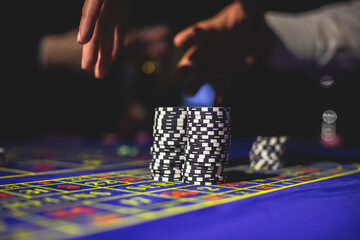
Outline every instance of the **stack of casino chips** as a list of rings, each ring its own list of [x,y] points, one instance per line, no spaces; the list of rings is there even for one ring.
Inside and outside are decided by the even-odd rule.
[[[186,133],[187,112],[186,107],[159,107],[155,109],[155,114],[153,132],[153,136],[154,140],[151,149],[152,159],[149,166],[153,179],[157,181],[176,181],[181,180],[181,169],[184,163],[185,156],[184,155],[184,150],[187,142]]]
[[[5,155],[5,149],[0,147],[0,166],[5,166],[9,163],[8,162]]]
[[[230,146],[231,138],[231,129],[230,108],[220,107],[189,107],[187,113],[188,120],[186,133],[188,138],[185,150],[185,162],[182,170],[183,180],[184,183],[198,185],[208,185],[222,183],[225,181],[226,177],[224,170],[228,162],[228,150]]]
[[[289,138],[285,136],[279,136],[281,137],[274,136],[266,137],[262,136],[258,136],[252,145],[249,155],[250,164],[250,168],[254,170],[276,170],[283,167],[285,161],[285,157],[286,146],[289,140]]]

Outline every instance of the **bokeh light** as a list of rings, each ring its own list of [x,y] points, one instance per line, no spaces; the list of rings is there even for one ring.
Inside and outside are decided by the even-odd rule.
[[[322,139],[326,140],[330,140],[334,138],[336,134],[336,127],[335,123],[329,123],[323,122],[322,125],[321,131],[321,135]]]
[[[337,119],[337,115],[336,112],[335,112],[332,110],[326,110],[322,115],[323,120],[324,122],[329,124],[334,123],[335,123]]]
[[[334,78],[332,76],[328,75],[325,75],[320,78],[320,83],[322,87],[327,88],[331,87],[334,83]]]
[[[155,64],[151,61],[145,61],[142,66],[142,71],[146,74],[150,75],[150,74],[154,73],[155,69]]]
[[[125,156],[129,155],[129,154],[131,151],[130,146],[126,145],[122,145],[118,147],[116,153],[117,151],[117,155],[120,156]]]

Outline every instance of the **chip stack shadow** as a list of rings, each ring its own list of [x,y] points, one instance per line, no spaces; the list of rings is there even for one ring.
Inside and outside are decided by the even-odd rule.
[[[149,166],[153,179],[157,181],[178,181],[182,179],[181,173],[181,169],[184,163],[185,158],[184,154],[184,150],[187,143],[186,133],[187,113],[186,107],[159,107],[155,109],[155,113],[153,131],[153,145],[151,148],[152,159]]]

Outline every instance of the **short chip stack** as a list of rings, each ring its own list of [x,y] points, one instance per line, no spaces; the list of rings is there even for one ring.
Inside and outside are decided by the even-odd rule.
[[[250,168],[254,170],[276,170],[283,167],[285,159],[284,158],[286,148],[289,138],[285,136],[275,137],[277,136],[266,137],[262,136],[258,136],[252,145],[249,155],[250,164]]]
[[[0,166],[6,166],[8,164],[5,154],[5,149],[0,147]]]
[[[224,170],[228,162],[228,151],[231,141],[231,129],[230,108],[220,107],[189,107],[187,113],[188,122],[187,123],[187,130],[186,132],[188,140],[185,150],[185,162],[182,170],[183,180],[184,183],[199,185],[208,185],[222,183],[225,181],[226,177]]]
[[[187,142],[186,133],[187,112],[186,107],[160,107],[155,109],[155,114],[153,132],[153,136],[154,140],[151,149],[152,159],[149,166],[153,179],[157,181],[176,181],[181,180],[181,169],[184,163],[185,156],[184,155],[184,150]]]

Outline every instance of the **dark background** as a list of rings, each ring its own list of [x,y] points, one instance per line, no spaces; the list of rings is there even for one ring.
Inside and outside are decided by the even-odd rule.
[[[40,71],[37,66],[37,57],[39,42],[42,36],[47,34],[60,33],[78,27],[83,1],[78,0],[52,1],[37,0],[39,1],[4,1],[3,6],[4,12],[1,23],[3,31],[1,39],[3,63],[0,85],[1,92],[0,139],[5,140],[47,134],[77,134],[96,138],[105,132],[118,131],[117,120],[125,107],[119,91],[119,72],[123,71],[122,59],[107,79],[99,80],[89,76],[54,68],[51,72]],[[327,108],[337,112],[338,117],[337,131],[348,139],[356,139],[359,134],[357,106],[359,102],[359,81],[353,76],[335,79],[334,87],[327,89],[322,88],[319,83],[320,75],[310,78],[300,72],[277,72],[267,69],[254,69],[235,81],[227,94],[226,105],[233,107],[233,123],[234,133],[239,135],[284,134],[309,137],[318,137],[320,132],[321,115]],[[178,0],[157,0],[153,1],[135,0],[129,29],[142,26],[163,23],[169,24],[175,33],[193,23],[211,16],[232,1]],[[161,105],[168,106],[179,104],[181,87],[173,84],[173,88],[159,89],[150,88],[155,79],[150,79],[149,86],[138,86],[140,101],[144,102],[151,114],[152,107]],[[274,11],[299,12],[315,8],[334,1],[319,0],[293,1],[263,1],[265,9]],[[161,76],[168,77],[172,82],[173,74]],[[155,76],[145,76],[149,78],[155,78]]]

